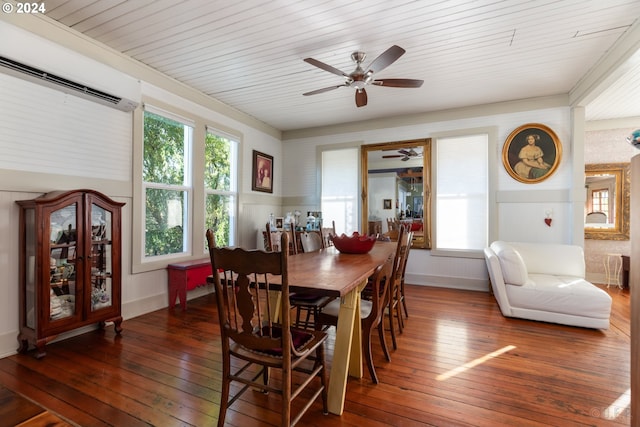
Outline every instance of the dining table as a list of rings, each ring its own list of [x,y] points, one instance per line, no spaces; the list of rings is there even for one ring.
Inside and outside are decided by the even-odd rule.
[[[348,377],[362,378],[363,374],[363,367],[361,346],[360,293],[375,270],[395,254],[397,242],[377,241],[369,253],[359,254],[341,253],[334,247],[328,247],[314,252],[302,253],[288,257],[287,271],[288,271],[289,292],[310,292],[320,295],[339,297],[341,302],[335,336],[334,352],[329,375],[328,398],[328,408],[331,413],[341,416],[344,407]]]
[[[360,293],[375,270],[395,254],[397,242],[377,241],[368,253],[342,253],[333,246],[327,247],[317,251],[297,254],[288,256],[287,270],[290,292],[304,292],[324,296],[340,298],[340,307],[336,329],[333,357],[329,374],[328,397],[328,411],[339,416],[343,414],[348,377],[362,378],[363,374],[361,323],[360,318]],[[281,292],[275,292],[271,296],[274,313],[280,312]],[[207,281],[213,284],[213,277],[209,275]]]

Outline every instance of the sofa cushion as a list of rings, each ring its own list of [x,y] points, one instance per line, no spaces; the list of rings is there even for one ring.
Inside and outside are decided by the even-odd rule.
[[[611,297],[603,290],[581,278],[572,276],[557,276],[545,274],[537,274],[531,273],[529,276],[530,280],[523,286],[505,286],[511,307],[521,308],[579,316],[586,316],[594,318],[609,318],[611,307]]]
[[[584,253],[582,247],[575,245],[510,242],[508,244],[519,253],[525,264],[529,274],[545,274],[565,276],[573,276],[585,278],[585,268]]]
[[[512,246],[505,242],[501,241],[496,241],[491,244],[491,248],[496,254],[499,260],[503,275],[504,282],[508,284],[517,285],[521,286],[527,283],[528,275],[527,268],[520,254]]]

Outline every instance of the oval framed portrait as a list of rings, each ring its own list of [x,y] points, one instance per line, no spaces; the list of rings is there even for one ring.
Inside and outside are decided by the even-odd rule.
[[[531,184],[544,181],[554,173],[560,162],[562,155],[562,146],[555,132],[546,125],[535,123],[523,125],[514,130],[507,138],[503,147],[502,154],[503,165],[511,177],[520,182]]]

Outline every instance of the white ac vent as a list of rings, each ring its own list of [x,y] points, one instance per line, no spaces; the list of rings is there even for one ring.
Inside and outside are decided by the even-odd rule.
[[[138,106],[137,102],[110,94],[67,79],[10,59],[0,55],[0,65],[7,73],[15,76],[21,78],[74,95],[127,112],[133,111]]]

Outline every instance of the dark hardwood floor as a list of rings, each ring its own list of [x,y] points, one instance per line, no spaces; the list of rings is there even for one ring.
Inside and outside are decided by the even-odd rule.
[[[374,356],[380,383],[374,386],[365,370],[365,378],[349,380],[344,415],[322,415],[320,403],[315,403],[299,425],[309,426],[629,426],[630,360],[629,291],[609,289],[614,301],[610,330],[602,331],[505,318],[501,314],[493,297],[488,293],[415,286],[407,286],[410,315],[390,363],[385,361],[378,340],[374,339]],[[210,295],[189,301],[187,311],[165,309],[125,321],[122,337],[116,338],[112,328],[88,333],[47,346],[47,356],[39,361],[29,355],[17,355],[0,359],[0,383],[4,389],[77,426],[214,426],[217,420],[220,380],[219,338],[214,296]],[[227,417],[228,424],[241,427],[278,425],[278,397],[250,391],[233,405]],[[4,398],[0,403],[0,414],[7,413],[11,404]],[[0,425],[15,425],[7,418],[1,417]],[[329,342],[329,356],[334,344]],[[46,425],[34,423],[23,426]]]

